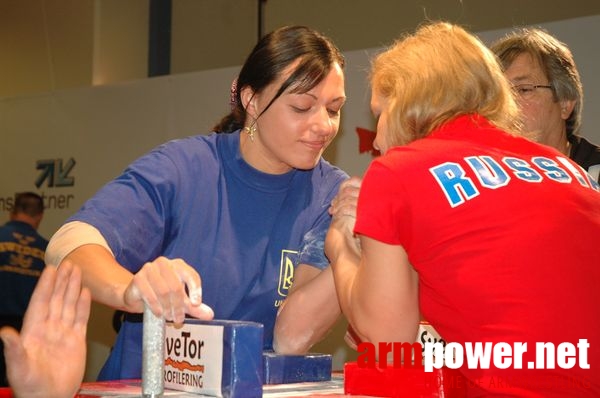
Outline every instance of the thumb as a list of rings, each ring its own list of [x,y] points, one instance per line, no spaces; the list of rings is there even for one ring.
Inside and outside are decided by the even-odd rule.
[[[6,362],[13,361],[20,361],[24,354],[24,349],[21,343],[20,337],[18,333],[14,328],[10,327],[3,327],[0,331],[0,337],[4,345],[4,353]]]
[[[192,316],[193,317],[203,320],[212,320],[214,317],[214,311],[207,305],[203,303],[199,304],[201,305],[196,306],[192,306],[188,307],[188,314]]]

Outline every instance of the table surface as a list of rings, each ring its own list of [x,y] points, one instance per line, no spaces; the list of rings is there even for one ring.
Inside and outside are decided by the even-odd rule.
[[[284,397],[321,397],[325,396],[330,398],[339,397],[345,397],[344,392],[343,375],[333,374],[331,381],[267,385],[263,386],[263,397],[269,397],[273,398]],[[77,398],[94,398],[101,397],[120,398],[141,397],[141,380],[119,380],[121,381],[83,383]],[[164,397],[181,398],[191,398],[206,397],[205,395],[171,390],[165,390]]]

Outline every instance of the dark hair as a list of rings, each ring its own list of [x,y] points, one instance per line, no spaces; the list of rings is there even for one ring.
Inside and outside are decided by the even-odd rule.
[[[30,192],[24,192],[20,193],[15,193],[15,202],[12,211],[13,214],[22,213],[26,214],[29,216],[34,217],[44,213],[44,206],[42,197],[36,193]]]
[[[240,93],[244,87],[249,86],[256,93],[260,92],[277,79],[283,71],[296,60],[301,59],[296,69],[281,86],[262,113],[266,111],[275,100],[286,90],[297,93],[307,92],[321,82],[328,74],[334,63],[338,63],[340,67],[344,68],[344,57],[331,40],[318,32],[305,26],[287,26],[278,29],[261,38],[247,58],[238,76],[235,90],[232,94],[232,111],[213,127],[213,131],[229,133],[242,128],[245,122],[246,114],[241,101]]]

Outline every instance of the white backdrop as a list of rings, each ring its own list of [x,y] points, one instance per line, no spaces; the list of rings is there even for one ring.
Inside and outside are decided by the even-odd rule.
[[[48,237],[88,198],[107,181],[115,177],[129,163],[153,147],[169,139],[206,132],[228,109],[229,87],[238,67],[133,81],[125,84],[59,91],[32,96],[0,99],[0,223],[5,222],[13,193],[27,190],[39,192],[45,196],[48,208],[39,232]],[[353,175],[361,175],[372,158],[369,153],[359,154],[356,128],[374,129],[369,109],[369,93],[367,78],[370,56],[380,49],[369,49],[346,53],[347,104],[344,108],[339,136],[326,153],[326,158]],[[600,82],[596,74],[598,63],[596,38],[600,37],[600,15],[540,25],[571,46],[583,80],[585,95],[583,134],[595,142],[600,142],[599,120],[600,114]],[[95,305],[89,334],[90,358],[86,379],[94,379],[114,337],[110,324],[111,311]],[[342,322],[327,340],[315,349],[335,354],[333,367],[340,368],[344,360],[353,358],[341,340],[345,326]],[[488,43],[504,34],[506,30],[479,33],[482,40]]]

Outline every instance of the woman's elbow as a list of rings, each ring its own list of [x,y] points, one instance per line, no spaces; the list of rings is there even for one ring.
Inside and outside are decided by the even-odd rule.
[[[276,353],[286,355],[302,355],[307,353],[315,342],[313,340],[313,334],[312,330],[293,331],[279,330],[276,328],[273,341],[273,348]]]

